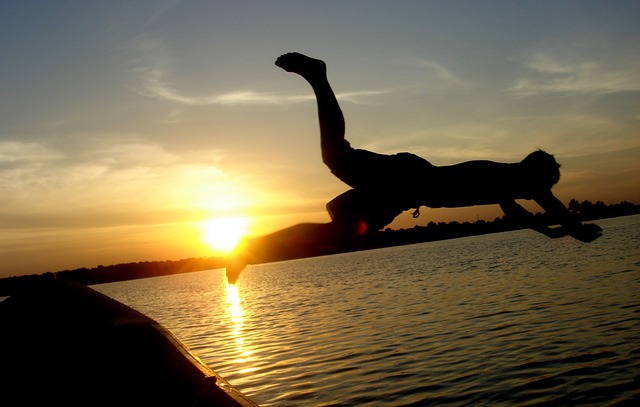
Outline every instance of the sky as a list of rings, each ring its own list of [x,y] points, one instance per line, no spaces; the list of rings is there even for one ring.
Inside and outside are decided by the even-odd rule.
[[[327,61],[329,78],[347,120],[347,137],[353,146],[382,153],[413,152],[440,166],[475,159],[516,162],[538,147],[553,153],[562,165],[562,178],[553,191],[566,204],[570,199],[640,203],[640,1],[190,1],[4,0],[0,6],[0,277],[140,261],[170,260],[216,255],[203,237],[213,219],[237,217],[247,220],[249,236],[263,234],[300,222],[327,222],[325,203],[350,188],[333,177],[321,161],[315,104],[310,87],[299,77],[280,70],[272,64],[279,55],[294,50]],[[457,209],[424,209],[417,221],[403,213],[391,226],[397,228],[444,221],[492,220],[502,214],[495,205]]]

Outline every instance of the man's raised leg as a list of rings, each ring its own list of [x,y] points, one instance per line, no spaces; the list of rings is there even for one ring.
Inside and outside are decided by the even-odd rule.
[[[316,97],[317,102],[320,130],[322,155],[323,161],[331,170],[335,164],[344,158],[344,153],[351,148],[345,138],[345,122],[344,117],[334,93],[328,81],[326,74],[326,65],[323,61],[309,57],[299,53],[289,53],[281,56],[276,60],[276,65],[286,71],[295,73],[300,75],[311,85]]]

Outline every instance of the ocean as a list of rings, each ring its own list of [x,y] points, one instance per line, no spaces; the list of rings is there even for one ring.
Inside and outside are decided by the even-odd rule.
[[[205,363],[261,406],[408,406],[449,405],[636,405],[640,399],[640,215],[594,222],[604,228],[604,236],[589,245],[567,238],[553,240],[527,230],[253,266],[244,270],[235,286],[227,283],[222,269],[99,285],[92,287],[150,316],[177,335]]]

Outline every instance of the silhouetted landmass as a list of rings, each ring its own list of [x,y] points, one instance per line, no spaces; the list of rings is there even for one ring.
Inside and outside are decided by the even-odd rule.
[[[40,278],[58,276],[73,279],[83,284],[88,285],[191,272],[225,267],[225,259],[217,257],[211,258],[193,258],[174,261],[151,261],[130,263],[60,271],[43,275],[30,275],[0,279],[0,296],[9,295],[16,290],[29,285]],[[379,232],[347,250],[309,248],[297,252],[295,258],[311,257],[349,251],[364,250],[479,235],[524,229],[524,225],[514,221],[504,215],[492,221],[479,220],[475,222],[431,222],[425,226],[416,226],[412,228],[396,230],[388,229]],[[569,202],[568,209],[582,221],[590,221],[607,218],[640,214],[640,206],[629,202],[607,205],[602,202],[578,201],[574,199]],[[264,262],[287,260],[293,258],[275,254]],[[553,224],[553,220],[547,218],[545,214],[537,213],[536,215],[548,224]]]
[[[30,285],[40,279],[61,277],[74,280],[85,285],[89,285],[168,275],[212,269],[224,267],[224,258],[195,258],[176,260],[135,262],[106,266],[100,265],[94,268],[82,268],[38,275],[19,276],[0,279],[0,296],[6,296],[17,290]]]

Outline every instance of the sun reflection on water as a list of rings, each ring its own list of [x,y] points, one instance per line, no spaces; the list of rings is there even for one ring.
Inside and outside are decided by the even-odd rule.
[[[228,322],[230,326],[231,335],[236,344],[236,353],[237,357],[233,360],[233,364],[246,364],[251,361],[253,352],[249,349],[245,343],[244,331],[245,317],[245,313],[242,304],[242,299],[237,285],[227,283],[226,289],[227,293],[227,306],[226,313],[228,318]],[[239,372],[249,372],[256,369],[248,366],[239,370]]]

